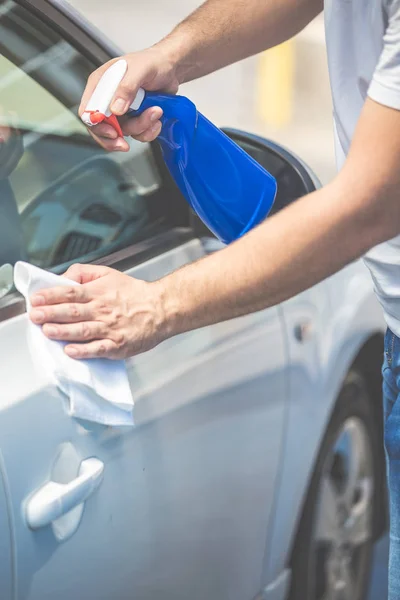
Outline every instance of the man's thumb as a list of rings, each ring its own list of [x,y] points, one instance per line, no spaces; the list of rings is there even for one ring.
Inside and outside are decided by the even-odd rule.
[[[110,269],[107,267],[94,265],[90,265],[74,264],[64,273],[64,277],[66,278],[82,284],[88,283],[105,276],[110,273]]]
[[[133,68],[132,66],[128,66],[128,69],[118,87],[110,106],[112,113],[117,116],[121,116],[125,114],[134,100],[139,89],[141,81],[145,79],[145,74],[142,69],[138,70]]]

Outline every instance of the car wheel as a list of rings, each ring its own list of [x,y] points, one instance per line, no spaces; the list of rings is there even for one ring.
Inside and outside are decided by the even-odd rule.
[[[369,581],[369,574],[373,545],[373,523],[376,500],[375,484],[380,466],[376,457],[380,455],[375,427],[370,408],[367,388],[363,374],[352,370],[346,378],[322,444],[304,507],[292,556],[292,580],[289,600],[364,600]]]

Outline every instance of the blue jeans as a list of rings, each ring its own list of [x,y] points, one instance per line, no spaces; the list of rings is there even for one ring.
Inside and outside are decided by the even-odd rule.
[[[389,566],[389,600],[400,600],[400,339],[388,329],[385,338],[385,351],[384,362],[382,371],[383,375],[384,425],[384,436],[390,504],[390,543]]]

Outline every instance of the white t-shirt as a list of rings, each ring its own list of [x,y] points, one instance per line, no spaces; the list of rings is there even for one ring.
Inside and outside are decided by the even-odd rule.
[[[343,164],[363,105],[367,95],[380,104],[400,110],[400,0],[325,0],[325,21],[328,61],[333,99],[336,154],[339,169]],[[387,324],[396,335],[400,338],[400,235],[395,238],[376,247],[367,253],[364,260],[371,273],[377,295],[383,307]]]

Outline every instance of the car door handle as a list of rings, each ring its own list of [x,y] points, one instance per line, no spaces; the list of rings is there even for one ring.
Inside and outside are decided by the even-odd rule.
[[[294,336],[298,342],[305,342],[313,336],[314,330],[313,324],[311,320],[307,320],[297,324],[294,328]]]
[[[34,494],[28,502],[26,510],[26,517],[28,525],[31,529],[37,529],[46,526],[67,513],[87,500],[91,494],[95,491],[102,481],[104,466],[103,462],[96,458],[89,458],[81,462],[78,477],[66,484],[62,484],[52,481],[46,484]]]

